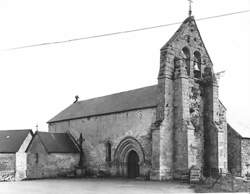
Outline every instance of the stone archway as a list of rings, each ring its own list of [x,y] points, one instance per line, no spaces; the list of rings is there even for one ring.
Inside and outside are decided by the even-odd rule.
[[[117,147],[114,154],[114,158],[116,163],[117,171],[118,175],[131,178],[134,178],[141,175],[140,174],[141,170],[140,171],[141,165],[145,162],[145,158],[143,149],[141,145],[135,138],[131,137],[127,137],[121,141]],[[132,174],[132,171],[136,171],[134,172]]]

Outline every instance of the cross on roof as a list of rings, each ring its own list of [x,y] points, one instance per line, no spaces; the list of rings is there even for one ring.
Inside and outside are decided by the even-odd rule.
[[[188,0],[189,2],[189,18],[192,14],[192,5],[193,1],[192,0]]]

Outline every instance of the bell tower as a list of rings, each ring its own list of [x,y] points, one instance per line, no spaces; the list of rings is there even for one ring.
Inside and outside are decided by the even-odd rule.
[[[160,180],[176,178],[181,179],[187,179],[189,175],[189,170],[194,166],[204,172],[204,170],[210,171],[227,171],[226,158],[227,154],[226,121],[220,118],[225,118],[225,111],[220,111],[220,102],[218,98],[218,84],[213,69],[213,65],[201,37],[193,16],[189,16],[182,24],[177,31],[166,44],[162,47],[161,51],[160,68],[158,76],[158,94],[156,114],[156,121],[152,129],[152,165],[151,178]]]

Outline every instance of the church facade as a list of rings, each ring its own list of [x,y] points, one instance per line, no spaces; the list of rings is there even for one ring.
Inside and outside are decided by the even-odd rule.
[[[103,174],[111,176],[138,177],[149,177],[153,180],[183,179],[188,178],[190,170],[195,167],[204,175],[228,171],[227,162],[227,132],[226,109],[219,100],[218,93],[218,85],[211,60],[203,42],[194,18],[190,16],[184,21],[176,32],[160,50],[160,65],[157,84],[147,87],[82,101],[77,101],[48,121],[49,132],[57,133],[70,132],[77,140],[82,132],[84,140],[82,145],[83,153],[83,165],[88,174]]]

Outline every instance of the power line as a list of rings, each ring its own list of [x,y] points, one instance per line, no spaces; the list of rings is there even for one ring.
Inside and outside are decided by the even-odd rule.
[[[98,38],[102,37],[111,36],[129,33],[148,30],[164,27],[180,24],[183,22],[174,22],[172,23],[148,27],[139,28],[130,30],[121,31],[103,34],[89,36],[76,38],[66,40],[58,41],[47,42],[35,44],[28,45],[6,49],[3,51],[8,51],[20,49],[35,47],[50,45],[55,44],[59,44],[66,43],[83,40]],[[196,21],[207,20],[222,17],[245,13],[250,12],[250,10],[243,10],[241,11],[235,12],[212,16],[200,18],[196,19]]]

